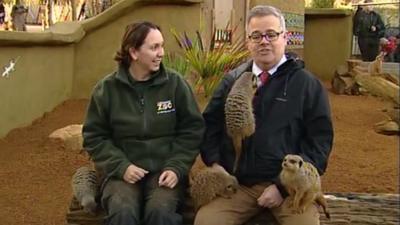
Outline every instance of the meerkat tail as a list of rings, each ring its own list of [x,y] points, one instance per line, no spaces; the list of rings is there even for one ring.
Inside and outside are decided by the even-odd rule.
[[[318,194],[315,200],[317,204],[321,206],[325,215],[328,218],[326,219],[330,219],[330,214],[328,210],[327,209],[327,202],[325,198],[321,192],[320,194]]]
[[[95,200],[94,196],[84,196],[82,200],[81,204],[83,207],[85,211],[91,214],[95,214],[97,208],[97,204]]]
[[[233,173],[237,171],[236,170],[238,166],[239,159],[241,154],[242,146],[242,141],[241,136],[237,135],[236,136],[232,138],[235,152],[235,158],[233,170]]]

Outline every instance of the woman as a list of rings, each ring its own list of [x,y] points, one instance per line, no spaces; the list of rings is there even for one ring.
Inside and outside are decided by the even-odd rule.
[[[134,225],[138,224],[157,225],[175,225],[182,224],[182,217],[176,212],[182,196],[188,171],[198,152],[198,148],[203,134],[204,124],[190,87],[176,72],[166,69],[161,62],[164,54],[163,46],[164,42],[162,34],[159,27],[149,22],[138,22],[127,26],[120,49],[117,53],[115,59],[119,64],[118,70],[100,81],[94,89],[89,105],[83,129],[84,147],[92,157],[97,169],[104,173],[106,178],[102,186],[101,204],[108,214],[105,220],[107,225]]]

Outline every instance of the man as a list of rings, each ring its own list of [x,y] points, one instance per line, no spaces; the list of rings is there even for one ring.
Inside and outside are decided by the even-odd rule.
[[[385,27],[383,22],[379,14],[374,11],[372,5],[366,5],[362,7],[362,10],[358,10],[354,17],[354,21],[353,28],[354,35],[358,37],[358,43],[362,58],[363,61],[373,61],[379,53],[380,38],[384,37],[385,31]],[[372,3],[372,0],[365,0],[364,3]]]
[[[238,67],[226,75],[217,89],[203,114],[206,124],[206,134],[201,149],[202,158],[207,165],[231,172],[233,167],[234,155],[232,140],[227,136],[224,123],[224,106],[227,95],[235,80],[245,71],[251,71],[259,77],[259,85],[254,102],[254,112],[256,120],[256,129],[254,134],[243,141],[243,149],[236,174],[241,187],[230,199],[218,198],[201,208],[196,216],[195,225],[238,225],[242,224],[264,209],[269,209],[281,225],[314,225],[319,224],[319,215],[317,207],[313,205],[301,214],[295,214],[288,206],[287,195],[278,178],[281,170],[281,162],[286,154],[298,154],[318,168],[320,175],[325,171],[333,140],[333,131],[328,100],[325,89],[317,79],[302,68],[301,63],[284,54],[287,38],[284,18],[279,10],[270,6],[256,6],[249,13],[247,20],[247,31],[248,35],[247,46],[251,54],[252,60]]]

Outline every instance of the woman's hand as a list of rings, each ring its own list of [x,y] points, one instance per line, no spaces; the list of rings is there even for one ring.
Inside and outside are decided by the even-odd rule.
[[[132,164],[131,164],[126,170],[123,177],[123,178],[125,182],[133,184],[140,180],[147,174],[148,174],[148,171],[145,170]]]
[[[172,189],[173,188],[177,185],[178,181],[178,177],[177,177],[176,173],[171,170],[166,170],[160,175],[159,180],[159,186],[164,186]]]

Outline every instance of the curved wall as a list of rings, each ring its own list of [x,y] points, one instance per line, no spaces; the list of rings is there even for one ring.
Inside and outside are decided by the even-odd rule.
[[[102,77],[110,73],[116,68],[116,64],[113,58],[119,47],[122,36],[126,25],[137,20],[149,20],[159,25],[163,32],[166,43],[165,48],[166,52],[174,52],[178,50],[178,46],[170,32],[171,27],[181,31],[188,31],[192,33],[199,28],[200,22],[200,12],[199,8],[188,5],[161,5],[156,5],[136,6],[134,13],[129,13],[87,34],[84,39],[74,46],[76,54],[74,65],[74,79],[72,95],[73,98],[80,98],[87,97],[95,83]]]
[[[177,32],[198,30],[200,26],[201,0],[123,0],[114,5],[109,9],[97,16],[81,22],[68,22],[56,24],[48,31],[39,33],[0,31],[0,76],[3,67],[8,65],[11,59],[19,58],[9,78],[0,77],[0,138],[8,133],[11,129],[28,125],[35,119],[39,117],[45,112],[52,110],[55,106],[70,98],[88,98],[94,84],[104,76],[114,70],[116,64],[112,59],[117,49],[126,25],[136,20],[149,20],[160,25],[164,33],[167,52],[177,51],[178,47],[170,33],[170,28],[176,28]]]

